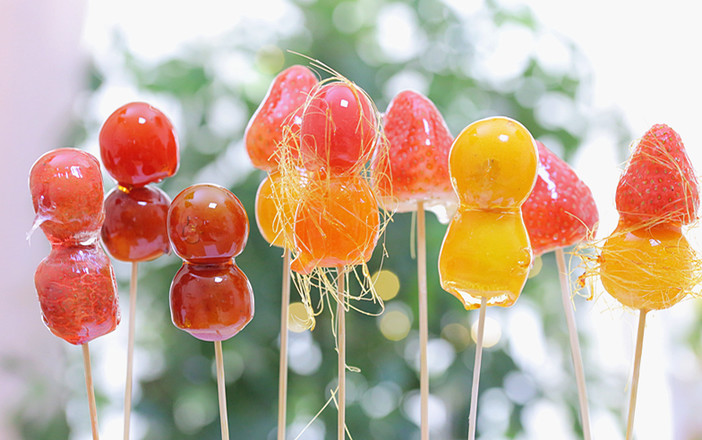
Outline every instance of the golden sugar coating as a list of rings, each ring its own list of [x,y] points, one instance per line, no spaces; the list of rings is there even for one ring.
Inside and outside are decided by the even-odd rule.
[[[458,298],[467,309],[479,308],[482,297],[488,297],[487,305],[510,306],[516,301],[527,279],[532,257],[528,236],[519,211],[508,213],[499,213],[487,211],[467,210],[458,212],[448,228],[441,250],[439,261],[439,271],[441,284],[444,289]]]
[[[464,129],[454,141],[449,157],[449,170],[453,187],[459,198],[459,204],[466,208],[481,209],[518,208],[530,194],[536,179],[538,162],[538,154],[534,139],[526,128],[517,121],[504,117],[493,117],[474,122]]]
[[[693,293],[700,281],[699,270],[699,262],[695,252],[677,226],[666,224],[635,229],[626,229],[621,222],[614,233],[606,240],[601,252],[599,271],[603,286],[609,293],[625,306],[643,310],[668,308],[680,301],[689,293]]]
[[[264,239],[271,245],[284,248],[290,248],[292,243],[292,227],[294,223],[295,206],[284,196],[281,181],[281,174],[276,171],[268,175],[261,183],[256,194],[255,211],[256,221],[260,232]]]
[[[442,288],[457,297],[467,309],[480,307],[481,298],[486,298],[488,305],[510,306],[518,297],[526,281],[532,259],[532,252],[520,208],[530,193],[536,180],[538,159],[537,147],[531,135],[520,123],[505,117],[495,117],[478,121],[467,127],[454,142],[449,157],[449,168],[453,187],[459,198],[459,209],[450,224],[443,242],[439,257],[439,271]]]

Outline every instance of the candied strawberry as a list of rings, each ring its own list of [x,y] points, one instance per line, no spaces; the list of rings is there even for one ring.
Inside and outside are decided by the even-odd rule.
[[[578,177],[571,167],[537,140],[539,159],[538,177],[532,193],[522,207],[523,220],[528,231],[534,255],[538,255],[557,248],[571,245],[585,238],[589,231],[593,230],[599,219],[597,208],[590,189]]]
[[[275,77],[264,99],[250,120],[245,133],[245,142],[248,154],[254,166],[265,171],[271,171],[277,168],[279,158],[274,154],[278,145],[284,138],[284,127],[288,126],[293,130],[299,132],[302,108],[309,94],[318,82],[316,77],[308,68],[298,65],[294,65],[280,73]]]
[[[374,158],[373,165],[380,192],[383,198],[392,197],[399,203],[433,200],[438,199],[453,200],[454,196],[448,170],[448,156],[453,140],[448,128],[441,114],[431,101],[422,95],[413,91],[401,91],[390,103],[384,117],[384,133],[389,144],[387,155]]]
[[[616,206],[622,221],[630,225],[649,225],[666,222],[681,224],[689,224],[697,218],[697,211],[700,204],[698,183],[692,165],[679,135],[671,128],[664,124],[657,124],[647,131],[635,147],[616,190]]]

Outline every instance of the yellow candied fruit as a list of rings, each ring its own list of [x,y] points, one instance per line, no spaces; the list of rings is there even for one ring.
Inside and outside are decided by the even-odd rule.
[[[538,163],[538,154],[534,139],[526,128],[515,120],[504,117],[493,117],[474,122],[464,129],[455,140],[449,156],[449,169],[453,186],[459,198],[460,205],[465,208],[484,209],[517,208],[527,199],[535,183]]]
[[[282,247],[286,247],[286,243],[292,243],[292,227],[294,216],[294,207],[281,192],[281,174],[278,172],[273,172],[262,181],[257,191],[255,205],[255,215],[257,224],[260,232],[264,239],[273,246]],[[286,224],[290,226],[291,231],[285,231]],[[281,211],[278,207],[282,207]]]
[[[528,236],[519,209],[508,212],[468,210],[458,212],[449,226],[441,248],[439,259],[439,272],[442,288],[457,297],[464,305],[466,309],[474,309],[480,307],[481,297],[487,297],[487,305],[510,306],[516,301],[527,279],[532,257]]]
[[[614,233],[606,240],[601,254],[600,271],[601,280],[605,289],[609,293],[625,306],[644,310],[668,308],[680,301],[688,294],[692,292],[698,282],[695,264],[696,260],[694,252],[678,226],[664,224],[646,228],[628,229],[620,223]]]

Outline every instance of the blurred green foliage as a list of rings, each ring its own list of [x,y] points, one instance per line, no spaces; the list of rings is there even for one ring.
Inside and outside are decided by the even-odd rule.
[[[507,10],[490,0],[468,15],[439,0],[337,2],[297,0],[291,3],[301,21],[285,31],[245,23],[220,40],[190,44],[174,57],[157,61],[141,59],[131,53],[119,35],[115,36],[115,56],[109,67],[95,63],[88,82],[93,89],[74,131],[74,144],[93,144],[102,121],[92,111],[114,75],[122,75],[147,99],[153,98],[177,110],[174,116],[182,148],[182,163],[178,174],[161,185],[171,197],[193,183],[211,181],[228,186],[241,200],[248,211],[252,228],[247,247],[237,262],[250,279],[256,296],[256,317],[242,333],[224,343],[229,419],[232,439],[273,439],[276,427],[281,250],[269,247],[254,227],[254,196],[264,173],[250,168],[241,142],[246,122],[260,103],[273,76],[288,65],[309,63],[301,54],[324,63],[366,89],[382,112],[398,88],[415,83],[442,111],[454,135],[472,121],[499,113],[519,120],[567,159],[576,151],[589,127],[596,122],[621,138],[625,134],[615,115],[593,115],[588,112],[588,85],[591,73],[574,44],[560,39],[567,58],[565,66],[550,68],[536,52],[525,55],[523,64],[509,76],[491,75],[484,65],[493,48],[491,43],[507,26],[538,39],[546,33],[528,7]],[[219,432],[212,344],[201,342],[171,326],[168,305],[168,287],[181,262],[171,255],[141,266],[138,316],[137,357],[146,357],[153,370],[143,375],[137,386],[134,413],[146,430],[139,438],[153,440],[218,439]],[[419,390],[418,374],[412,363],[417,337],[414,330],[402,341],[387,341],[378,329],[378,317],[352,313],[348,315],[348,363],[361,371],[349,374],[348,427],[354,439],[419,439],[410,407]],[[427,226],[430,339],[438,341],[449,364],[431,379],[431,392],[438,400],[436,438],[445,440],[465,437],[474,351],[474,345],[445,330],[451,323],[468,332],[474,316],[440,288],[435,264],[445,227],[430,215]],[[517,438],[524,433],[522,411],[532,402],[546,398],[565,408],[574,435],[580,435],[576,391],[572,380],[557,384],[558,391],[539,389],[540,379],[522,368],[505,333],[498,344],[485,352],[480,394],[500,404],[481,403],[478,429],[488,438]],[[298,431],[325,405],[336,377],[336,357],[329,316],[326,310],[312,334],[291,336],[313,361],[315,349],[322,361],[310,374],[289,373],[288,423]],[[543,273],[529,281],[517,305],[535,312],[549,352],[557,352],[552,369],[571,372],[565,326],[559,302],[555,263],[550,255],[545,257]],[[369,265],[375,271],[380,265],[400,276],[401,293],[385,305],[406,310],[416,318],[416,263],[410,255],[412,215],[396,214],[383,240],[389,256],[378,251]],[[382,39],[396,30],[382,27],[396,17],[410,17],[412,45],[397,54]],[[65,438],[65,415],[43,426],[20,417],[26,438]],[[310,431],[325,427],[325,436],[300,438],[333,438],[337,412],[328,406]],[[532,387],[523,400],[505,397],[505,383],[516,378]],[[389,405],[381,416],[369,414],[371,406],[361,402],[388,395]],[[559,126],[543,96],[559,97],[557,112],[567,112],[571,117]],[[490,310],[489,314],[504,325],[510,317],[507,310]],[[120,290],[126,292],[128,279],[121,279]]]

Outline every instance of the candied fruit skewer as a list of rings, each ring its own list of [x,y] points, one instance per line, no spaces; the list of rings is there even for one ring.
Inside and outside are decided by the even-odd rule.
[[[82,345],[86,384],[93,440],[99,439],[98,422],[88,344],[92,340],[114,330],[120,318],[114,273],[108,257],[96,242],[104,218],[102,177],[97,159],[88,153],[72,148],[61,148],[44,153],[33,165],[29,177],[29,185],[36,217],[34,227],[39,226],[51,244],[51,252],[39,265],[35,273],[35,284],[44,322],[52,333],[72,344]]]
[[[278,440],[284,440],[286,435],[286,421],[288,366],[288,329],[291,273],[290,264],[291,258],[289,246],[284,244],[291,239],[284,236],[291,232],[279,230],[282,222],[277,220],[277,215],[287,215],[279,212],[274,202],[276,197],[282,196],[279,190],[274,194],[273,173],[277,173],[280,158],[279,147],[283,142],[291,142],[299,146],[299,127],[302,107],[308,95],[318,82],[316,76],[307,67],[294,65],[279,73],[273,80],[265,97],[247,125],[245,132],[245,143],[248,154],[254,166],[271,174],[261,183],[256,198],[256,220],[263,237],[272,245],[284,248],[282,272],[281,313],[279,366],[278,415],[278,425],[277,436]],[[297,151],[296,147],[290,150],[292,154]]]
[[[595,231],[599,217],[595,202],[590,190],[570,166],[547,148],[543,143],[536,141],[539,155],[539,166],[537,180],[532,192],[522,207],[524,222],[528,232],[534,255],[538,256],[555,249],[555,253],[561,289],[561,295],[569,338],[579,400],[580,416],[584,440],[589,440],[591,436],[590,431],[589,412],[585,378],[574,313],[574,306],[571,296],[569,274],[566,263],[563,248],[577,243],[588,238]]]
[[[438,261],[440,281],[443,289],[457,297],[468,311],[479,307],[482,317],[486,312],[486,307],[492,305],[508,307],[516,301],[526,281],[532,261],[532,251],[520,208],[533,189],[537,176],[538,154],[535,142],[528,130],[515,120],[503,117],[493,117],[474,122],[464,129],[453,142],[449,156],[449,169],[452,185],[459,199],[458,209],[450,223],[442,244]],[[468,425],[468,439],[474,440],[476,431],[477,401],[481,359],[484,318],[479,318],[479,340],[476,347],[476,365],[473,372],[473,388]]]
[[[635,410],[646,316],[649,311],[665,309],[676,304],[689,294],[696,293],[702,280],[700,259],[685,237],[681,227],[697,221],[700,202],[697,178],[680,136],[668,125],[658,124],[650,128],[636,144],[617,186],[615,200],[620,219],[613,233],[606,239],[599,257],[599,275],[605,290],[625,306],[640,310],[626,433],[627,440],[633,438]]]
[[[138,262],[152,260],[170,251],[166,229],[166,214],[171,201],[164,192],[149,185],[175,174],[179,166],[179,152],[177,138],[171,121],[159,110],[145,102],[131,102],[120,107],[111,114],[102,125],[99,136],[100,152],[105,168],[119,185],[110,192],[105,202],[106,219],[101,232],[103,242],[112,256],[118,260],[131,262],[129,317],[124,405],[123,439],[129,440],[132,401],[134,345],[136,321],[136,302],[138,278]]]
[[[387,152],[378,150],[372,161],[373,177],[377,184],[383,207],[389,211],[416,211],[416,249],[417,261],[420,370],[420,431],[422,440],[429,440],[428,402],[429,394],[429,382],[427,360],[428,326],[426,260],[425,207],[438,208],[448,211],[456,204],[448,170],[448,155],[453,139],[440,112],[429,99],[414,91],[406,90],[399,93],[392,99],[384,116],[384,133],[388,145]]]
[[[172,320],[175,326],[201,340],[214,342],[221,430],[222,440],[229,440],[229,432],[226,402],[226,392],[221,341],[233,337],[252,320],[254,312],[254,301],[252,289],[247,277],[237,266],[234,258],[242,252],[248,237],[249,228],[247,214],[238,198],[225,188],[210,184],[197,184],[185,189],[175,197],[168,211],[167,226],[169,239],[176,254],[184,260],[183,265],[176,274],[170,288],[170,306]]]
[[[365,264],[371,257],[378,238],[380,227],[378,202],[373,189],[361,173],[374,153],[380,131],[376,111],[370,98],[358,86],[343,78],[337,77],[315,89],[305,104],[300,127],[300,141],[299,160],[282,167],[284,187],[293,190],[304,180],[295,212],[293,234],[295,258],[290,267],[303,278],[314,276],[326,277],[325,268],[337,268],[336,288],[326,287],[326,294],[332,295],[337,302],[337,315],[338,379],[337,401],[338,415],[338,439],[343,440],[347,431],[346,422],[345,382],[346,370],[345,350],[346,344],[345,316],[349,290],[343,281],[344,273],[353,270],[353,266]]]

